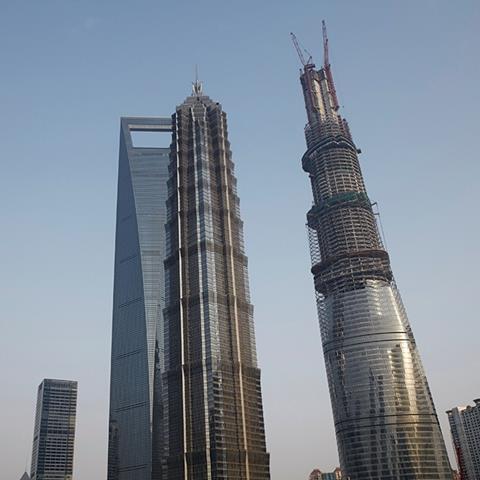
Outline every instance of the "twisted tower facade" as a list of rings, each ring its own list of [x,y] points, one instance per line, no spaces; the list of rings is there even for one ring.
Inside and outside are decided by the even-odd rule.
[[[266,449],[259,371],[257,364],[253,322],[253,308],[250,302],[247,267],[232,156],[228,139],[226,115],[221,106],[202,93],[201,83],[195,82],[193,92],[172,116],[173,136],[169,169],[166,234],[164,337],[165,360],[164,369],[164,454],[165,478],[169,480],[269,480],[269,457]]]
[[[314,202],[307,216],[307,221],[321,334],[341,466],[347,478],[354,480],[392,479],[413,480],[451,479],[452,475],[435,409],[413,334],[392,274],[389,257],[380,237],[371,202],[367,194],[358,159],[358,151],[353,141],[346,120],[341,117],[328,57],[327,37],[324,27],[325,64],[318,70],[310,60],[305,62],[299,50],[304,67],[300,77],[305,101],[308,121],[305,130],[307,150],[302,159],[302,166],[310,178]]]

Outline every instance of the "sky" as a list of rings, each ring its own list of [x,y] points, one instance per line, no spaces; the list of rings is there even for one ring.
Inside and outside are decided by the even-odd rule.
[[[169,116],[190,92],[196,64],[206,92],[226,109],[243,215],[262,381],[267,440],[274,480],[303,480],[315,466],[327,472],[339,464],[316,312],[304,217],[312,202],[309,181],[299,162],[305,149],[303,130],[306,120],[298,74],[300,65],[289,36],[292,30],[318,63],[322,64],[321,19],[328,21],[330,56],[342,114],[348,119],[357,146],[370,198],[378,203],[392,265],[422,357],[451,459],[452,451],[445,410],[480,397],[478,285],[480,228],[478,211],[480,76],[478,57],[480,38],[480,3],[476,0],[421,0],[340,0],[186,1],[0,0],[0,160],[1,164],[0,387],[0,462],[2,479],[19,478],[30,459],[37,385],[46,377],[78,380],[79,388],[74,480],[106,479],[106,461],[116,185],[120,116]]]

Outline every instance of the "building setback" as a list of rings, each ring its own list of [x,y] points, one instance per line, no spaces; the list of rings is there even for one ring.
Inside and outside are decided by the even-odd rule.
[[[170,149],[135,146],[132,139],[132,132],[166,133],[171,136],[171,118],[159,118],[125,117],[121,119],[119,159],[114,277],[111,366],[108,465],[108,480],[151,480],[154,470],[160,471],[162,444],[162,400],[163,322],[164,294],[165,227],[168,169]]]
[[[480,399],[474,399],[475,406],[460,407],[456,407],[446,412],[448,416],[453,444],[458,464],[460,480],[476,480],[480,479]]]
[[[165,371],[164,394],[166,462],[166,479],[171,480],[227,479],[232,480],[265,480],[269,478],[269,457],[266,451],[259,370],[257,364],[253,320],[253,308],[250,302],[247,266],[232,157],[228,140],[226,115],[221,106],[202,93],[201,83],[196,82],[192,93],[173,115],[173,137],[170,167],[167,232],[167,257],[165,263],[166,296],[165,321]]]
[[[346,121],[341,115],[328,59],[328,43],[324,26],[325,61],[323,67],[317,70],[311,59],[303,62],[304,67],[300,77],[308,119],[305,131],[307,150],[302,159],[303,170],[308,173],[312,188],[314,203],[307,216],[312,263],[322,341],[335,425],[341,468],[346,477],[357,480],[390,479],[451,479],[452,475],[434,405],[408,319],[395,284],[388,254],[381,240],[371,202],[367,194],[358,159],[358,153]]]
[[[38,388],[32,455],[31,470],[30,476],[32,480],[72,480],[77,397],[77,381],[44,379]]]

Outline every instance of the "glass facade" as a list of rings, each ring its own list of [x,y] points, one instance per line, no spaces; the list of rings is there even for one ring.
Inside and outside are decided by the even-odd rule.
[[[77,382],[66,380],[46,379],[39,385],[38,392],[35,421],[31,468],[31,480],[72,480],[77,397]]]
[[[253,320],[253,308],[250,302],[246,258],[243,246],[243,234],[227,129],[226,115],[220,105],[202,94],[200,86],[196,84],[192,95],[173,114],[173,136],[167,208],[165,279],[166,286],[165,329],[164,415],[165,477],[170,480],[188,479],[269,480],[269,457],[266,451],[259,370],[257,364]]]
[[[131,131],[158,132],[171,132],[171,118],[121,118],[114,279],[109,432],[108,480],[150,480],[155,471],[160,469],[162,445],[162,394],[163,332],[165,229],[169,148],[149,148],[135,147],[132,143]]]
[[[347,478],[358,480],[389,479],[407,480],[418,479],[451,479],[452,475],[433,402],[414,338],[391,271],[389,257],[382,243],[372,206],[366,191],[358,159],[358,151],[353,142],[347,123],[338,112],[338,103],[329,64],[318,70],[310,62],[304,68],[301,78],[308,119],[305,131],[308,149],[302,160],[303,169],[309,174],[315,204],[307,215],[307,222],[322,341],[335,425],[341,468]]]
[[[114,286],[108,466],[108,480],[200,480],[204,479],[269,480],[269,457],[266,451],[260,383],[260,372],[257,366],[252,307],[249,296],[247,267],[236,186],[227,134],[226,116],[219,104],[196,92],[179,107],[172,118],[121,118]],[[171,148],[139,148],[132,144],[131,131],[171,131]]]

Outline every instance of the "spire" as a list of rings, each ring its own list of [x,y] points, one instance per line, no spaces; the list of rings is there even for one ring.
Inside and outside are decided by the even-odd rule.
[[[192,83],[192,95],[195,96],[202,96],[203,94],[203,82],[200,81],[198,77],[198,65],[195,65],[195,82]]]

